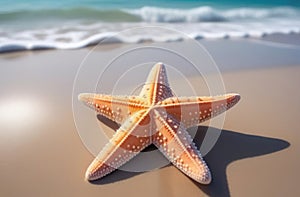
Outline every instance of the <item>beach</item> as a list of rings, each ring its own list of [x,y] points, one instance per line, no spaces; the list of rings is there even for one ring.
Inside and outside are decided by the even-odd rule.
[[[115,132],[98,121],[96,115],[76,100],[78,91],[96,91],[100,93],[108,93],[112,89],[119,93],[137,93],[137,83],[145,81],[151,64],[141,70],[135,79],[124,76],[115,90],[114,77],[118,76],[120,71],[115,66],[105,72],[102,63],[108,61],[127,47],[148,47],[154,44],[150,42],[135,44],[108,44],[90,53],[92,47],[73,50],[55,50],[25,51],[0,54],[0,88],[1,92],[0,105],[0,149],[1,161],[0,196],[153,196],[295,196],[300,193],[298,182],[300,161],[299,157],[300,145],[300,127],[298,123],[300,115],[300,95],[298,86],[300,82],[300,45],[292,40],[299,40],[298,33],[276,37],[199,40],[200,42],[211,55],[219,69],[226,92],[235,92],[241,94],[241,101],[226,113],[223,128],[212,128],[207,132],[217,132],[221,129],[221,134],[216,144],[204,157],[212,173],[213,182],[209,185],[203,185],[196,183],[170,164],[164,167],[146,172],[129,172],[118,170],[98,181],[90,183],[84,180],[85,171],[94,157],[84,144],[78,130],[81,125],[89,129],[88,121],[97,122],[100,126],[98,133],[104,130],[109,133]],[[209,93],[201,75],[186,69],[184,64],[173,68],[185,70],[183,79],[172,76],[172,66],[172,56],[167,55],[160,58],[165,58],[168,64],[167,71],[171,73],[169,77],[170,83],[176,93],[180,95],[186,93],[180,80],[187,79],[200,97]],[[198,126],[194,140],[199,148],[206,133],[207,125]],[[161,47],[181,50],[187,41],[157,43]],[[75,107],[87,115],[78,123],[79,116],[74,108],[75,102]],[[73,87],[78,81],[79,69],[84,80],[80,80],[81,88]],[[95,82],[100,72],[105,74],[95,89]],[[199,52],[199,62],[207,63],[207,59]],[[191,48],[185,50],[189,53],[194,53]],[[84,70],[82,64],[90,69]],[[100,144],[95,150],[102,149]],[[130,162],[139,162],[135,158]],[[85,90],[81,87],[90,87]]]

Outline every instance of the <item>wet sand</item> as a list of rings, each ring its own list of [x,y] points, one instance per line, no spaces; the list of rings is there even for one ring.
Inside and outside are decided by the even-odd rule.
[[[90,49],[67,51],[44,51],[4,54],[0,54],[0,153],[1,157],[0,196],[145,196],[294,196],[300,193],[298,182],[300,161],[299,157],[300,145],[300,128],[299,124],[300,110],[299,99],[300,69],[299,46],[290,47],[272,46],[246,40],[223,40],[221,41],[202,41],[204,45],[214,58],[220,69],[227,92],[238,92],[242,98],[239,104],[227,113],[221,135],[214,147],[205,157],[213,176],[213,182],[206,187],[193,181],[171,165],[148,172],[140,173],[117,171],[98,181],[91,183],[84,181],[84,172],[94,157],[83,144],[79,136],[73,119],[72,100],[73,82],[81,62]],[[98,50],[87,60],[86,64],[107,60],[122,47],[117,45],[106,50]],[[207,126],[199,126],[194,140],[199,147],[206,132]],[[187,77],[194,87],[201,89],[205,85],[197,84],[200,77],[191,73]],[[133,79],[131,84],[122,84],[120,91],[131,93],[135,87]],[[180,47],[181,42],[161,44],[165,46],[170,45]],[[143,81],[149,70],[145,69],[139,80]],[[170,78],[171,85],[179,84],[178,79]],[[89,118],[98,120],[91,111]],[[174,85],[177,93],[182,87]],[[98,71],[86,74],[93,77]],[[208,132],[219,132],[214,127]],[[103,92],[108,91],[107,87],[103,87]],[[203,89],[203,96],[208,92]]]

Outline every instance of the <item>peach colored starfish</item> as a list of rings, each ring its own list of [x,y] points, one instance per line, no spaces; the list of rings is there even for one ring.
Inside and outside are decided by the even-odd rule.
[[[241,97],[237,94],[227,94],[222,96],[210,97],[175,97],[172,92],[169,86],[165,68],[162,63],[157,63],[152,69],[144,86],[139,96],[116,96],[84,93],[79,95],[79,99],[102,115],[116,122],[121,125],[114,135],[87,169],[86,176],[86,180],[96,180],[110,173],[128,161],[135,156],[146,147],[153,144],[178,168],[184,173],[196,181],[203,184],[209,184],[212,178],[210,171],[187,131],[186,128],[194,126],[219,114],[230,108],[238,102]]]

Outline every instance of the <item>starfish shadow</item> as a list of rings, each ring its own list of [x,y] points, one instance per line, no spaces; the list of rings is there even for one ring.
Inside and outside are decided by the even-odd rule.
[[[203,185],[193,181],[200,189],[210,196],[222,196],[226,197],[231,195],[228,186],[226,171],[227,166],[232,162],[245,158],[269,154],[287,148],[290,144],[286,141],[278,139],[266,137],[244,134],[226,130],[222,130],[219,139],[213,148],[204,158],[212,172],[213,180],[210,185]],[[105,177],[99,180],[91,181],[92,184],[97,184],[101,185],[111,183],[129,178],[140,174],[143,172],[130,172],[119,170],[116,171]],[[204,126],[199,126],[195,136],[194,141],[199,148],[206,134],[208,127]],[[98,120],[116,131],[119,127],[117,124],[101,115],[97,115]],[[214,132],[218,133],[219,129],[210,127],[209,132]],[[150,151],[156,148],[153,145],[146,148],[144,151]]]
[[[212,196],[221,196],[225,197],[230,196],[230,192],[228,186],[226,172],[226,168],[230,163],[240,159],[263,155],[269,154],[278,151],[282,150],[290,146],[288,142],[280,139],[251,135],[244,134],[236,132],[226,130],[222,130],[219,138],[217,142],[213,148],[204,158],[212,172],[212,180],[211,184],[207,185],[203,185],[198,183],[194,181],[195,184],[204,191],[207,195]],[[199,126],[194,140],[199,148],[209,127]],[[219,130],[215,128],[210,128],[209,132],[219,132]]]

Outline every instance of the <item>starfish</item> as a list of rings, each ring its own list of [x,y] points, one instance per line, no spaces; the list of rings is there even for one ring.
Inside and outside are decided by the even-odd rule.
[[[186,129],[197,125],[225,111],[230,108],[238,102],[241,97],[237,94],[227,94],[222,96],[206,97],[175,97],[169,85],[165,67],[162,63],[156,63],[148,76],[147,80],[138,96],[117,96],[87,93],[83,93],[78,96],[80,100],[93,109],[99,114],[114,121],[120,125],[120,127],[87,169],[85,176],[86,180],[92,181],[103,177],[117,169],[138,154],[138,153],[151,144],[155,145],[169,161],[185,174],[196,181],[203,184],[210,184],[212,177],[208,167]]]

